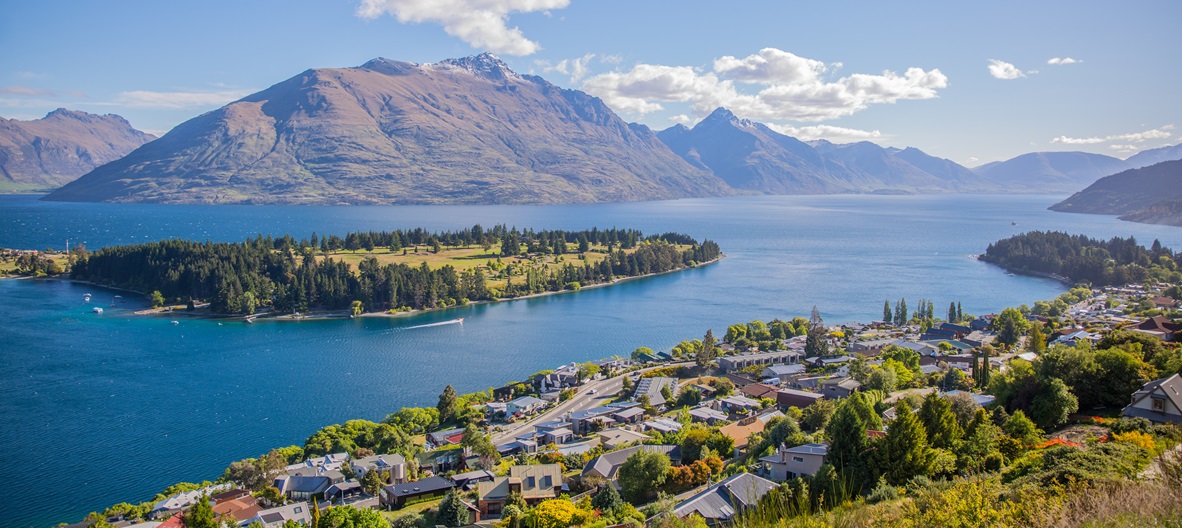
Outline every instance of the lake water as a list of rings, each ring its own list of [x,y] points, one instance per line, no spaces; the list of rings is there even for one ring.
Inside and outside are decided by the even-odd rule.
[[[1101,237],[1134,235],[1146,245],[1155,238],[1176,249],[1182,247],[1182,229],[1121,222],[1112,217],[1046,212],[1061,196],[939,196],[751,197],[572,206],[427,206],[401,207],[182,206],[46,203],[27,196],[0,196],[0,247],[59,248],[81,242],[91,248],[174,237],[235,242],[260,233],[304,235],[419,227],[437,230],[502,223],[537,228],[637,227],[647,233],[677,231],[717,241],[728,257],[716,265],[572,294],[464,308],[399,320],[379,318],[309,322],[226,323],[129,317],[145,301],[129,295],[126,304],[109,306],[116,292],[58,281],[1,280],[0,288],[0,451],[8,455],[0,475],[21,490],[0,503],[0,526],[48,526],[121,501],[140,502],[173,482],[215,479],[230,462],[283,445],[300,444],[319,427],[352,418],[379,419],[405,405],[432,405],[446,383],[464,392],[488,388],[562,363],[626,354],[641,345],[663,350],[712,328],[719,334],[730,323],[806,316],[815,303],[828,323],[877,320],[884,299],[934,300],[938,317],[952,300],[974,315],[1055,296],[1065,288],[1054,281],[1011,275],[971,258],[995,240],[1032,229],[1055,229]],[[464,325],[408,328],[463,316]],[[83,293],[93,293],[92,305],[83,303]],[[102,315],[90,313],[93,305],[105,307]]]

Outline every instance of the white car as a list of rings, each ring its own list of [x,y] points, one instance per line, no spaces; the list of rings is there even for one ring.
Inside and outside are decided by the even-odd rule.
[[[595,389],[590,389],[588,392],[588,394],[596,394],[597,392],[597,390]]]

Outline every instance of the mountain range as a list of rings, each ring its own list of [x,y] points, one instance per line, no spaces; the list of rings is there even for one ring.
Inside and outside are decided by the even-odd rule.
[[[1120,215],[1120,219],[1148,223],[1182,226],[1182,160],[1174,160],[1125,171],[1102,178],[1069,198],[1050,207],[1053,211],[1097,214]]]
[[[357,67],[311,69],[264,90],[182,123],[163,136],[103,165],[48,195],[46,200],[183,203],[379,204],[569,203],[646,200],[752,194],[991,192],[1071,192],[1115,172],[1182,155],[1182,145],[1147,151],[1125,160],[1080,152],[1033,153],[971,169],[913,148],[886,148],[870,142],[835,144],[824,140],[804,142],[719,108],[692,128],[680,124],[655,133],[646,126],[626,123],[599,99],[580,91],[560,88],[539,77],[516,73],[491,53],[421,65],[378,58]]]
[[[48,195],[47,200],[185,203],[394,204],[427,203],[565,203],[662,199],[733,194],[726,184],[705,170],[691,167],[670,151],[649,128],[625,123],[600,100],[579,91],[562,89],[536,76],[517,74],[492,54],[419,65],[379,58],[353,68],[311,69],[262,91],[180,124],[166,135]]]
[[[58,108],[42,118],[28,121],[0,118],[0,192],[22,192],[45,191],[57,188],[102,165],[120,158],[142,145],[156,139],[153,135],[136,130],[122,117],[115,115],[98,115]]]

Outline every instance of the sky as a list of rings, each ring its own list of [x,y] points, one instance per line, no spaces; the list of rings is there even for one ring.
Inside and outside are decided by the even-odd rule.
[[[1182,107],[1176,92],[1182,84],[1182,2],[998,1],[972,3],[939,1],[875,2],[534,0],[225,0],[163,2],[156,0],[3,0],[0,35],[0,116],[27,121],[60,107],[126,117],[136,128],[161,135],[177,124],[311,68],[356,66],[376,57],[422,63],[492,51],[518,72],[537,74],[558,85],[597,95],[625,119],[661,130],[679,122],[691,126],[719,106],[804,140],[871,141],[886,146],[912,146],[970,167],[1035,151],[1077,150],[1124,157],[1141,150],[1182,143]]]

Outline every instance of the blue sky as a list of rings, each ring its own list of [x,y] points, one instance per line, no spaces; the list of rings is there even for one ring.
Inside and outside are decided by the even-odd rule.
[[[1176,95],[1182,80],[1181,1],[1105,2],[757,2],[568,0],[268,0],[191,2],[64,0],[6,1],[0,27],[0,116],[30,120],[58,107],[124,115],[136,127],[159,134],[187,119],[311,68],[353,66],[378,56],[423,63],[492,50],[518,72],[532,72],[562,86],[582,89],[602,98],[626,119],[662,129],[678,121],[692,125],[717,105],[804,139],[869,140],[888,146],[911,146],[971,166],[1037,150],[1081,150],[1125,157],[1134,151],[1182,142],[1182,107]]]

